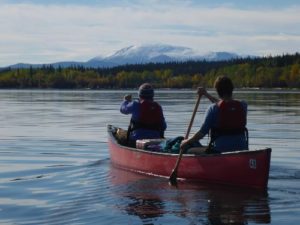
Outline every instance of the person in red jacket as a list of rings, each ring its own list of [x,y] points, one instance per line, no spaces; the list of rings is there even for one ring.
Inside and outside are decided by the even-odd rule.
[[[134,142],[139,139],[148,139],[163,138],[167,126],[165,120],[163,113],[162,107],[158,103],[154,101],[154,90],[151,84],[145,83],[140,86],[138,91],[139,99],[132,102],[132,96],[128,95],[124,96],[124,100],[121,105],[120,112],[124,114],[132,114],[128,131],[128,136],[129,140]]]
[[[206,112],[204,122],[199,131],[190,138],[182,141],[181,148],[185,149],[193,143],[198,141],[210,132],[211,138],[208,149],[214,152],[222,152],[244,150],[248,150],[248,135],[246,126],[247,106],[246,102],[233,99],[232,94],[234,87],[231,79],[225,76],[221,76],[216,79],[214,86],[219,96],[220,100],[217,99],[208,94],[204,88],[198,88],[198,94],[208,97],[214,104],[210,105]],[[192,149],[187,152],[193,153]],[[199,151],[203,151],[203,147],[202,149]]]

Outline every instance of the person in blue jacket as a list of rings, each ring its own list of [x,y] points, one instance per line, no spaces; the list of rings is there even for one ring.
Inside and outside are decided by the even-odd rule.
[[[154,101],[154,90],[151,84],[147,83],[143,83],[139,88],[138,92],[139,98],[138,100],[132,101],[132,95],[125,95],[119,111],[124,114],[132,114],[131,118],[130,123],[128,130],[128,137],[129,141],[134,142],[139,139],[147,139],[164,138],[164,132],[167,127],[162,108],[158,103]]]
[[[218,153],[231,151],[248,150],[248,134],[246,126],[247,107],[247,103],[243,101],[233,100],[232,94],[234,87],[231,79],[225,76],[221,76],[216,79],[214,84],[220,100],[217,99],[208,94],[204,88],[198,88],[198,93],[200,96],[204,95],[214,103],[207,109],[204,121],[199,131],[190,138],[182,141],[181,148],[186,149],[193,143],[198,141],[210,132],[210,142],[206,152],[214,152]],[[204,147],[200,149],[192,149],[188,150],[188,153],[200,153],[204,151]]]

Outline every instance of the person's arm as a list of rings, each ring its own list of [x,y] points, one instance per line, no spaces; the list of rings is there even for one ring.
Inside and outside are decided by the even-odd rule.
[[[162,120],[163,126],[163,130],[165,131],[167,127],[167,125],[164,115],[163,116],[163,122]]]
[[[124,99],[122,103],[120,108],[120,112],[124,114],[128,114],[132,113],[133,109],[133,107],[132,96],[130,95],[126,95],[125,94]]]
[[[180,147],[184,149],[188,147],[188,145],[192,144],[193,143],[198,141],[204,137],[204,134],[199,130],[198,132],[194,134],[191,138],[183,140],[181,143]]]
[[[207,134],[213,125],[215,119],[216,109],[215,104],[212,104],[207,110],[205,115],[204,122],[201,127],[199,131],[192,136],[191,138],[183,140],[181,144],[182,149],[183,148],[187,148],[188,146],[188,145],[200,140],[201,139]]]
[[[203,95],[209,99],[212,103],[215,103],[219,101],[220,100],[216,98],[211,95],[207,92],[205,88],[201,87],[198,87],[197,93],[202,96]]]

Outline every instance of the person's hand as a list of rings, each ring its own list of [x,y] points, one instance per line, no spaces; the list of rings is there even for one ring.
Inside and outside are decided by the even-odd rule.
[[[188,147],[189,143],[189,139],[186,139],[182,140],[182,141],[180,145],[180,148],[184,149]]]
[[[205,95],[203,96],[207,95],[207,92],[205,88],[203,87],[198,87],[197,92],[199,96]]]
[[[132,96],[133,95],[129,94],[124,96],[124,100],[131,102],[132,100]]]

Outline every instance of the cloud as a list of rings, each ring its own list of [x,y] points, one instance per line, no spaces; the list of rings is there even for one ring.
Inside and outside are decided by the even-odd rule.
[[[165,43],[190,47],[201,52],[214,51],[230,51],[245,54],[257,54],[262,55],[300,52],[300,21],[299,6],[291,6],[280,9],[240,9],[226,6],[208,7],[193,4],[189,1],[176,1],[172,4],[168,1],[163,4],[155,4],[156,0],[146,2],[147,8],[143,3],[118,6],[118,4],[102,6],[100,3],[95,5],[61,4],[50,4],[46,5],[29,3],[8,4],[2,3],[0,10],[0,28],[2,32],[0,39],[0,66],[19,62],[42,63],[47,63],[65,60],[71,60],[86,61],[97,55],[105,55],[129,45],[149,43]]]

